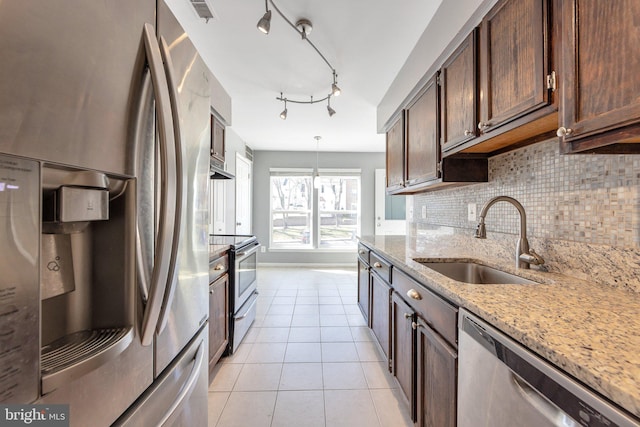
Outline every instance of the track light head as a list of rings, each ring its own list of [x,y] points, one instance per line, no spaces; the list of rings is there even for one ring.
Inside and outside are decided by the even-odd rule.
[[[265,34],[268,34],[270,30],[271,12],[271,10],[267,10],[261,19],[258,21],[257,26],[258,30]]]
[[[336,112],[330,105],[329,105],[328,104],[327,109],[328,113],[331,118]]]
[[[332,96],[338,96],[341,94],[341,90],[337,85],[336,83],[333,83],[331,87],[331,90]]]
[[[286,107],[280,114],[280,118],[283,120],[286,120],[287,116],[287,113],[288,111]]]

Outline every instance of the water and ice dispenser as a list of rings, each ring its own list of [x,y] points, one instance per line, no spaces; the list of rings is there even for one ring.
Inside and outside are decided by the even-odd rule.
[[[135,244],[135,181],[94,171],[81,170],[8,156],[0,155],[0,244],[3,248],[0,265],[0,348],[9,350],[0,352],[0,402],[13,403],[32,402],[111,360],[123,351],[133,339],[135,319],[135,268],[133,264]]]

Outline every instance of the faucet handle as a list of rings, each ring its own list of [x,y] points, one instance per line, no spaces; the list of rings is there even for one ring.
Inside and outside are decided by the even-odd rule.
[[[524,253],[519,256],[519,259],[529,264],[538,265],[543,265],[545,262],[543,258],[532,249],[531,250],[530,248],[529,253]]]
[[[483,220],[481,220],[478,224],[475,232],[474,235],[475,238],[484,239],[486,239],[486,228]]]

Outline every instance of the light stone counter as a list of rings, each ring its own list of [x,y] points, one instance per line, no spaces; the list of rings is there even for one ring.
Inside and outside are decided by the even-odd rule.
[[[363,236],[360,240],[420,282],[453,303],[474,313],[525,346],[640,418],[640,294],[578,279],[560,274],[533,270],[516,270],[515,265],[515,253],[505,252],[497,253],[484,241],[457,233],[445,227],[421,232],[415,236]],[[416,262],[413,258],[451,258],[473,260],[542,283],[538,285],[488,285],[466,284],[452,280]]]

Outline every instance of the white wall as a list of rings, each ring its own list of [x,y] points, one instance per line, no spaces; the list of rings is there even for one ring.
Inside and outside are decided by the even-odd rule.
[[[435,14],[407,60],[394,80],[377,108],[377,124],[378,132],[383,133],[387,130],[387,125],[396,112],[400,110],[434,74],[435,72],[446,59],[451,51],[462,42],[475,26],[479,24],[482,18],[498,0],[443,0]]]

